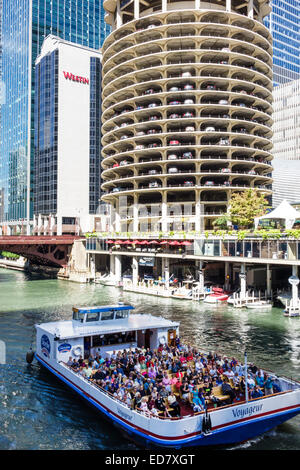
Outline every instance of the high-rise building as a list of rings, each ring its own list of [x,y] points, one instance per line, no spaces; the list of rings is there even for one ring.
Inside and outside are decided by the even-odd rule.
[[[212,0],[208,3],[197,0],[189,1],[157,0],[153,2],[105,0],[104,5],[108,13],[107,20],[114,30],[104,42],[103,51],[102,179],[103,201],[110,203],[115,209],[114,229],[118,232],[135,232],[184,230],[188,219],[188,230],[211,229],[215,220],[226,212],[232,194],[252,187],[265,195],[271,194],[272,81],[272,53],[270,33],[263,23],[263,18],[271,12],[267,1]]]
[[[279,159],[286,160],[300,160],[300,79],[277,86],[274,89],[273,96],[274,100],[273,107],[274,110],[273,115],[274,124],[273,129],[274,133],[273,138],[273,151],[274,161]]]
[[[273,41],[273,68],[274,76],[273,80],[275,85],[283,84],[289,81],[295,80],[300,78],[300,7],[299,0],[272,0],[271,5],[272,9],[270,15],[265,18],[265,23],[272,35]]]
[[[94,229],[94,218],[99,205],[100,193],[101,85],[101,51],[65,41],[51,35],[44,40],[41,52],[36,61],[35,76],[35,110],[34,173],[35,177],[34,192],[34,233],[43,234],[55,234],[87,232]]]
[[[6,91],[5,101],[1,110],[2,119],[0,145],[0,192],[2,196],[2,219],[0,223],[4,232],[18,231],[27,225],[27,231],[33,214],[33,197],[34,169],[33,165],[34,141],[34,125],[35,61],[40,51],[44,39],[51,33],[65,40],[95,49],[99,49],[110,29],[104,20],[104,10],[101,0],[29,0],[2,0],[1,28],[2,32],[2,78]]]
[[[272,175],[273,177],[273,188],[272,205],[275,209],[284,199],[291,203],[300,201],[300,160],[290,160],[274,159],[273,164],[274,170]]]

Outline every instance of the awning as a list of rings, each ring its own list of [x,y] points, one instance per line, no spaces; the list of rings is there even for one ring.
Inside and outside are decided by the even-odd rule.
[[[269,213],[263,216],[255,218],[255,228],[257,228],[261,220],[284,220],[286,229],[291,229],[293,226],[296,220],[300,218],[300,213],[293,207],[289,204],[287,200],[283,200],[279,206]]]

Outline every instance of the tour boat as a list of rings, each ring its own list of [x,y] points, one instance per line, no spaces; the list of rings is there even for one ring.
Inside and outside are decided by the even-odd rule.
[[[149,416],[140,410],[133,409],[91,380],[78,373],[66,364],[70,358],[88,358],[98,353],[103,357],[110,357],[116,352],[143,347],[155,350],[161,345],[174,345],[179,336],[179,323],[148,314],[133,314],[133,306],[121,304],[109,306],[74,308],[72,320],[50,322],[36,325],[36,351],[27,354],[27,362],[31,362],[34,355],[41,365],[53,374],[99,411],[118,428],[126,433],[129,438],[142,444],[147,448],[159,447],[172,448],[180,448],[190,446],[227,445],[244,441],[260,435],[300,413],[300,383],[289,378],[276,377],[275,381],[281,391],[253,400],[244,397],[230,405],[216,407],[208,406],[204,412],[185,411],[178,418]],[[245,372],[247,369],[247,362],[245,361]]]
[[[204,298],[204,302],[209,303],[217,303],[227,301],[229,297],[229,294],[225,292],[222,288],[213,287],[212,289],[212,293],[210,293]]]

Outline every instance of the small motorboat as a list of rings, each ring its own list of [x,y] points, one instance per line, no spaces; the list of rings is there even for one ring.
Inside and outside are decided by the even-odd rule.
[[[208,294],[204,299],[204,302],[209,303],[216,303],[223,302],[227,301],[229,297],[229,293],[225,291],[221,288],[215,287],[212,288],[212,293]]]
[[[112,276],[108,274],[104,274],[104,275],[95,278],[95,283],[107,286],[116,286],[116,282],[113,276]]]
[[[271,302],[267,301],[255,301],[253,302],[249,302],[245,304],[246,307],[250,309],[263,310],[270,310],[273,306],[273,304]]]

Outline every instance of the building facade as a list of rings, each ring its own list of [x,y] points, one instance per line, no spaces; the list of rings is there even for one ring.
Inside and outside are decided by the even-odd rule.
[[[272,0],[271,5],[272,9],[270,15],[265,18],[265,23],[272,35],[273,41],[273,61],[274,83],[276,85],[283,84],[300,78],[300,6],[298,0]]]
[[[273,129],[274,133],[273,138],[273,155],[275,160],[300,160],[300,79],[287,83],[274,88],[273,96],[274,100],[273,106],[274,110],[273,116],[274,124]]]
[[[101,90],[101,55],[99,51],[65,41],[53,36],[48,36],[45,40],[36,62],[35,75],[35,111],[34,172],[35,176],[34,193],[34,232],[40,234],[51,234],[78,233],[94,230],[94,216],[97,212],[100,195],[100,154]]]
[[[253,188],[267,195],[271,193],[272,105],[272,57],[271,36],[262,19],[271,11],[267,2],[199,1],[159,1],[151,2],[106,0],[107,19],[113,30],[103,45],[103,56],[102,199],[114,208],[113,229],[119,232],[154,232],[170,230],[191,230],[200,231],[213,228],[213,222],[227,211],[232,192]]]
[[[34,106],[35,78],[34,65],[44,40],[49,34],[53,34],[65,40],[98,50],[110,29],[104,21],[104,10],[102,4],[99,0],[19,0],[12,2],[8,0],[3,0],[1,20],[2,38],[2,78],[6,91],[5,101],[1,110],[2,118],[0,145],[1,149],[0,176],[0,192],[2,196],[1,222],[0,226],[3,233],[23,232],[25,228],[28,234],[33,213],[34,177],[33,155],[34,151]]]
[[[300,200],[300,159],[296,160],[292,160],[274,159],[273,164],[274,170],[272,175],[273,177],[273,191],[272,204],[275,209],[285,198],[289,203],[293,203]]]

